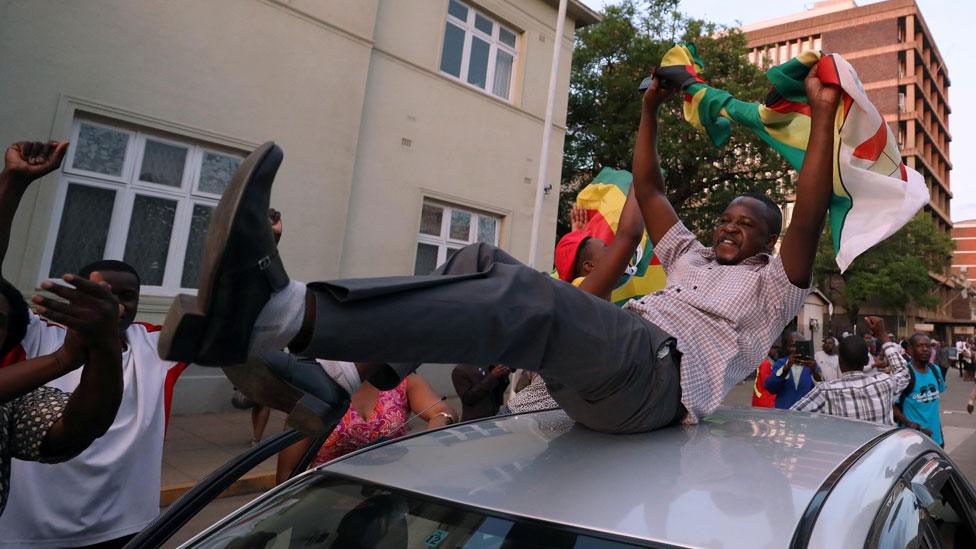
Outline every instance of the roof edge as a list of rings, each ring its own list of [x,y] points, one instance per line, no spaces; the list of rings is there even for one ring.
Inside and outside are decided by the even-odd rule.
[[[592,24],[601,22],[603,18],[599,13],[591,9],[585,5],[579,0],[568,0],[567,9],[567,15],[576,21],[576,28],[580,28]],[[559,0],[545,0],[546,3],[553,7],[558,9]]]

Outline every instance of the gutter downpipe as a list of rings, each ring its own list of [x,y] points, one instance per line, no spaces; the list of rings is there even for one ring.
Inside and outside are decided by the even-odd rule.
[[[548,173],[548,154],[552,130],[552,122],[556,91],[561,50],[568,0],[560,0],[558,11],[547,99],[538,173],[530,242],[528,265],[533,268],[537,268],[537,259],[542,210]]]

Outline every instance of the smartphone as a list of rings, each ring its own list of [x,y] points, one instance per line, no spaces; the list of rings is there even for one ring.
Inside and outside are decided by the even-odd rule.
[[[800,354],[804,359],[814,359],[814,349],[812,340],[802,340],[795,342],[796,353]]]

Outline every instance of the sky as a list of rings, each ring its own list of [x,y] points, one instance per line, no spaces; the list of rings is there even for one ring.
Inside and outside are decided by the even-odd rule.
[[[976,184],[973,180],[976,175],[976,100],[976,62],[972,51],[966,48],[964,37],[973,31],[973,22],[976,18],[976,3],[971,0],[916,0],[919,7],[946,65],[951,84],[949,91],[949,102],[952,112],[949,117],[949,130],[952,136],[949,153],[953,167],[950,177],[950,186],[953,196],[950,207],[952,221],[959,221],[976,218]],[[813,5],[813,1],[793,0],[779,0],[773,3],[766,0],[681,0],[681,10],[689,15],[726,25],[747,24],[801,12]],[[604,5],[613,4],[615,0],[580,0],[594,10],[600,10]],[[863,6],[875,1],[858,0],[857,4]]]

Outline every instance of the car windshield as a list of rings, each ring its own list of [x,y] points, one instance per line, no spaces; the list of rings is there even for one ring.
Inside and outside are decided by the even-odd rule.
[[[539,522],[494,516],[482,511],[469,509],[384,487],[317,471],[253,507],[189,546],[196,548],[227,547],[277,549],[304,547],[345,548],[456,548],[479,549],[508,548],[619,548],[636,546]]]

